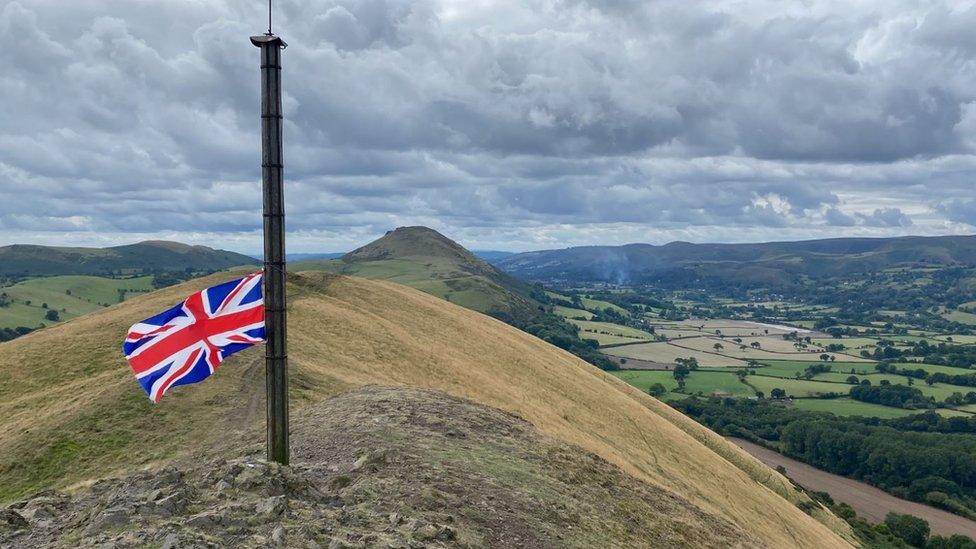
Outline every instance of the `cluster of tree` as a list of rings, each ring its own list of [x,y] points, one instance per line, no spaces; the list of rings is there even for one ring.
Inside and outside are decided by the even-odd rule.
[[[892,385],[888,383],[875,386],[861,384],[851,387],[850,392],[851,398],[866,402],[901,408],[926,408],[934,406],[933,400],[924,396],[919,389],[903,385]]]
[[[863,547],[905,548],[916,547],[926,549],[976,549],[976,543],[970,537],[959,534],[948,536],[930,536],[930,527],[927,521],[918,517],[894,513],[889,513],[883,523],[873,524],[858,516],[853,508],[845,502],[835,502],[828,493],[806,490],[805,492],[815,501],[825,506],[833,513],[847,522]],[[784,474],[789,474],[784,470],[780,470]]]
[[[824,373],[832,372],[832,366],[828,364],[818,363],[813,363],[805,368],[804,372],[801,376],[807,379],[811,379],[817,375]]]
[[[976,424],[957,422],[952,427],[926,414],[922,418],[889,420],[857,417],[838,417],[830,414],[804,411],[760,401],[728,398],[690,399],[674,403],[675,407],[721,434],[741,437],[763,444],[774,443],[784,453],[826,471],[862,480],[900,497],[930,504],[970,518],[976,518],[976,437],[968,433]]]
[[[945,342],[940,342],[934,345],[925,340],[921,340],[912,346],[910,356],[922,357],[923,361],[927,363],[951,366],[962,368],[971,368],[976,362],[976,347],[965,345],[958,345]]]
[[[931,385],[935,383],[943,383],[960,386],[969,387],[976,387],[976,372],[970,373],[949,374],[941,372],[930,372],[922,368],[914,368],[909,365],[901,368],[896,364],[882,362],[875,365],[875,369],[879,372],[905,376],[910,379],[920,379]]]
[[[527,321],[521,322],[499,316],[504,321],[551,344],[568,351],[595,366],[604,370],[614,370],[619,369],[617,364],[598,351],[598,344],[595,340],[581,339],[578,327],[559,316],[551,313],[540,313]]]
[[[965,345],[956,345],[941,341],[937,344],[931,344],[926,340],[921,340],[906,348],[902,349],[896,348],[893,342],[888,340],[880,340],[878,344],[873,351],[864,349],[860,353],[862,357],[883,361],[907,360],[908,357],[920,357],[921,362],[963,368],[971,368],[976,362],[976,347]]]
[[[934,411],[926,411],[921,413],[903,417],[885,420],[885,424],[901,431],[952,433],[961,433],[976,434],[976,416],[961,416],[945,417]]]
[[[217,272],[213,270],[198,271],[188,267],[186,269],[178,271],[161,270],[152,272],[153,279],[151,284],[154,289],[159,289],[177,284],[196,277],[205,276]]]
[[[0,328],[0,342],[9,341],[32,332],[34,328],[21,326],[14,328]]]
[[[6,292],[2,292],[0,295],[0,308],[4,308],[8,307],[12,304],[12,300]]]

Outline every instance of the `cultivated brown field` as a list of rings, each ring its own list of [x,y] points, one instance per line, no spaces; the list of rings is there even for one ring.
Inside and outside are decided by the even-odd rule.
[[[961,534],[976,538],[976,523],[963,517],[929,506],[901,499],[865,483],[823,471],[743,439],[729,438],[736,444],[771,467],[782,466],[786,469],[787,476],[808,489],[826,492],[836,501],[850,504],[859,515],[872,522],[883,522],[888,512],[913,515],[928,520],[933,533],[948,536],[954,534]]]

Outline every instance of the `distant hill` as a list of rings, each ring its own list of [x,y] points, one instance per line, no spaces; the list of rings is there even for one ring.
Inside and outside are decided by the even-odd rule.
[[[24,277],[66,275],[94,275],[133,274],[166,271],[204,271],[211,272],[238,266],[259,264],[254,258],[237,253],[200,246],[193,246],[175,242],[159,241],[148,241],[134,244],[104,248],[74,248],[31,245],[15,245],[0,247],[0,277]]]
[[[342,257],[344,253],[339,252],[337,253],[288,253],[286,256],[287,261],[291,262],[294,261],[301,261],[325,259],[334,259]]]
[[[516,254],[514,252],[487,250],[472,250],[472,253],[477,257],[491,263],[501,260]]]
[[[440,233],[427,227],[400,227],[387,233],[377,240],[346,254],[336,261],[304,261],[293,264],[291,270],[314,269],[375,279],[390,280],[416,288],[471,309],[507,318],[527,320],[538,312],[539,305],[533,297],[533,287],[505,273]]]
[[[938,237],[852,238],[746,244],[696,244],[685,242],[673,242],[665,245],[631,244],[620,246],[591,246],[523,253],[497,261],[496,265],[507,272],[525,280],[583,282],[642,283],[647,282],[679,287],[714,284],[727,284],[786,287],[803,280],[870,273],[898,266],[976,265],[976,236],[943,236]]]
[[[563,351],[494,319],[398,284],[312,272],[289,274],[289,348],[295,466],[281,470],[250,457],[263,453],[264,349],[257,347],[234,355],[205,383],[176,388],[158,405],[151,404],[137,385],[118,348],[128,326],[181,300],[184,296],[237,275],[222,273],[166,288],[0,345],[0,513],[0,546],[31,547],[56,539],[63,544],[163,545],[213,543],[245,547],[266,546],[283,535],[287,546],[355,543],[370,533],[370,545],[393,545],[406,535],[425,547],[848,547],[851,529],[761,462],[672,408]],[[71,490],[72,495],[38,490]]]

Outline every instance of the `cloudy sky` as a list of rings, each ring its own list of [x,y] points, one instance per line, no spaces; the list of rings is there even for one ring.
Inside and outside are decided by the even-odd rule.
[[[344,251],[400,225],[427,224],[476,249],[524,250],[597,243],[776,240],[835,236],[976,233],[976,5],[964,0],[710,0],[420,0],[276,0],[276,32],[285,38],[286,180],[289,252]],[[258,56],[247,37],[265,30],[262,0],[0,0],[0,244],[110,245],[151,238],[173,239],[247,252],[261,249]]]

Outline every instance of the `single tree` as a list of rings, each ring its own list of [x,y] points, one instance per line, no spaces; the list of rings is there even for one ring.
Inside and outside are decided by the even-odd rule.
[[[930,531],[930,527],[927,521],[912,515],[890,512],[886,517],[884,523],[894,535],[903,540],[910,545],[916,547],[924,547],[929,536]]]
[[[667,392],[667,388],[663,384],[659,383],[654,383],[648,388],[648,392],[651,396],[658,397],[665,394]]]

